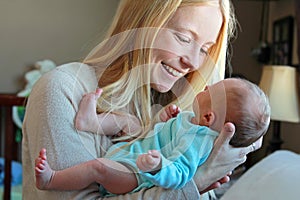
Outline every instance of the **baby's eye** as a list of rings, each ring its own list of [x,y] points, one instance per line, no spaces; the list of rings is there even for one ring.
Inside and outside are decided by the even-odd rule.
[[[182,42],[187,43],[191,43],[191,38],[190,38],[187,36],[180,33],[176,33],[177,38]]]

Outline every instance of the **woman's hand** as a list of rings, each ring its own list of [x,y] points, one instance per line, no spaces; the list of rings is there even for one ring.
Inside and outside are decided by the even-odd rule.
[[[238,166],[246,161],[246,156],[247,154],[260,148],[262,144],[262,138],[253,144],[247,147],[239,148],[235,148],[228,144],[233,135],[235,131],[235,126],[231,123],[226,123],[223,128],[220,134],[216,140],[212,151],[208,159],[203,165],[199,167],[194,177],[194,180],[200,192],[203,193],[211,189],[218,187],[222,184],[227,182],[230,180],[228,175],[230,175],[232,171]]]

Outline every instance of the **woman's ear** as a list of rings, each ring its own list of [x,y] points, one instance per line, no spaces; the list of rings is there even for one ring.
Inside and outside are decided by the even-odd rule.
[[[214,124],[215,120],[215,116],[214,112],[210,111],[203,116],[204,118],[204,120],[203,120],[205,124],[204,125],[209,127],[213,125],[211,124]]]

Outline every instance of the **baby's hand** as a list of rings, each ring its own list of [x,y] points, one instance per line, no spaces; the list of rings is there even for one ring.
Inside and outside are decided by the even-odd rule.
[[[170,105],[169,105],[166,107],[164,109],[160,114],[160,120],[163,122],[165,122],[172,118],[177,116],[180,112],[180,108],[178,107],[174,104]]]
[[[160,151],[154,150],[149,150],[148,153],[140,155],[138,157],[136,162],[137,166],[141,171],[145,172],[149,172],[154,173],[161,169],[161,156],[159,152]]]

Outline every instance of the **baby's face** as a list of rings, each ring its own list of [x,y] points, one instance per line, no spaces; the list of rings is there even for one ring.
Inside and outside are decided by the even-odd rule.
[[[211,110],[211,99],[209,91],[208,86],[206,86],[203,92],[198,93],[194,100],[193,105],[193,110],[195,114],[195,119],[197,124],[202,125],[204,125],[203,118],[204,113],[205,113],[210,110]]]
[[[226,111],[226,95],[225,84],[227,88],[227,86],[232,83],[228,81],[221,81],[217,83],[210,86],[207,86],[204,91],[200,92],[196,97],[193,104],[193,110],[195,114],[195,122],[200,125],[205,125],[217,131],[220,131],[225,121]]]

